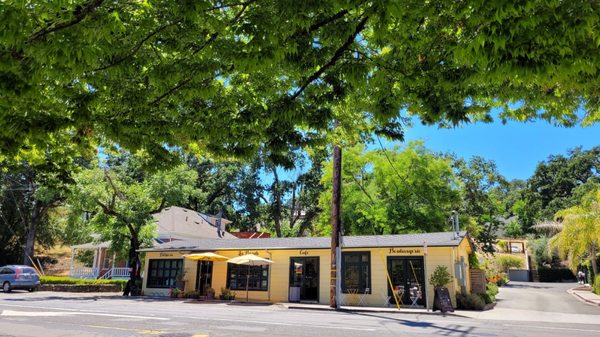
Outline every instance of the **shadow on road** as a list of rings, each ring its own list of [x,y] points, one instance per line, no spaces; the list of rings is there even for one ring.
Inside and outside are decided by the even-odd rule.
[[[531,284],[527,284],[519,283],[520,284],[510,282],[506,284],[501,288],[522,288],[541,289],[551,289],[555,287],[543,285],[534,284],[536,285]]]
[[[374,313],[354,312],[353,311],[352,315],[357,315],[378,318],[381,320],[382,324],[386,322],[394,322],[405,326],[414,328],[433,329],[437,329],[436,335],[441,335],[448,336],[446,335],[459,336],[471,336],[475,333],[473,331],[475,327],[468,326],[464,326],[456,324],[448,326],[441,326],[435,323],[429,322],[421,322],[413,320],[404,319],[385,316],[382,316]]]

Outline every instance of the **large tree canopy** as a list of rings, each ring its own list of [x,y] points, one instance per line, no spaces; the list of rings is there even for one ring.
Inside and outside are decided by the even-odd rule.
[[[540,222],[551,220],[558,211],[574,206],[580,203],[583,195],[592,190],[597,189],[600,185],[600,145],[588,150],[577,148],[568,151],[567,155],[550,155],[546,161],[539,162],[533,175],[528,179],[525,187],[522,191],[522,199],[525,206],[520,208],[517,213],[524,228],[528,229]]]
[[[382,133],[394,133],[394,121],[403,107],[427,123],[490,120],[492,107],[503,107],[500,117],[522,120],[541,118],[560,124],[591,123],[599,117],[600,2],[587,0],[506,2],[500,1],[387,1],[329,0],[314,2],[285,0],[209,1],[177,1],[155,0],[136,1],[73,0],[48,2],[11,0],[0,3],[0,149],[3,154],[45,141],[49,133],[66,133],[85,149],[99,139],[109,139],[128,149],[144,148],[155,156],[166,158],[171,146],[217,154],[250,155],[264,142],[275,157],[291,146],[307,144],[319,131],[329,129],[338,112],[336,104],[367,112],[368,119],[377,122]]]
[[[460,194],[456,188],[458,181],[452,169],[450,160],[440,155],[436,155],[419,143],[410,143],[404,148],[396,148],[392,150],[378,150],[366,152],[363,146],[357,146],[345,152],[342,168],[343,195],[342,200],[342,221],[345,235],[395,234],[404,233],[446,231],[449,227],[447,220],[451,210],[456,209],[460,203]],[[324,211],[320,215],[317,225],[322,234],[330,234],[332,166],[330,162],[326,167],[322,185],[330,187],[320,195],[319,204]]]

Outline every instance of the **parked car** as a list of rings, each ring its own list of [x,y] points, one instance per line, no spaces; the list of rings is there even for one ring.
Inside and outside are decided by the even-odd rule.
[[[36,290],[40,287],[40,279],[35,269],[29,266],[21,265],[8,265],[6,266],[0,267],[0,283],[2,286],[2,290],[6,293],[14,289],[24,289],[32,292]]]

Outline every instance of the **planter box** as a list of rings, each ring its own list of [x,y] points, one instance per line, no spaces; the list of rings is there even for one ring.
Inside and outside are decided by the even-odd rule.
[[[106,284],[84,285],[58,284],[42,284],[39,290],[42,291],[72,292],[121,292],[122,290],[120,285],[116,284]]]

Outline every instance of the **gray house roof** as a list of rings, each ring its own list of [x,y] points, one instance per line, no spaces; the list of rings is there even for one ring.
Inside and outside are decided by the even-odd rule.
[[[156,245],[155,247],[141,250],[139,251],[162,251],[185,250],[196,251],[252,249],[326,249],[331,247],[331,237],[299,237],[297,238],[281,238],[247,239],[230,240],[216,239],[182,240]],[[393,235],[355,236],[343,236],[342,248],[394,247],[408,247],[423,246],[424,242],[429,246],[458,246],[465,236],[467,232],[460,232],[458,239],[453,239],[453,232],[441,232],[437,233],[428,233]]]
[[[164,241],[165,239],[174,240],[218,239],[216,222],[218,221],[216,217],[184,208],[175,206],[171,206],[162,210],[161,212],[153,214],[157,228],[158,239]],[[236,237],[225,231],[222,238],[231,239],[237,239]],[[231,221],[223,218],[221,223],[224,229]]]

